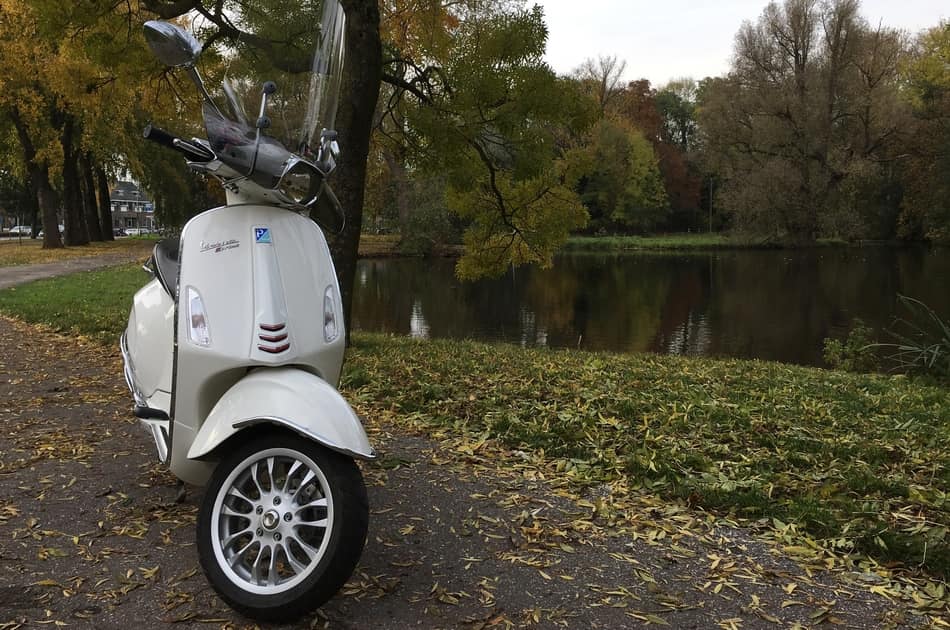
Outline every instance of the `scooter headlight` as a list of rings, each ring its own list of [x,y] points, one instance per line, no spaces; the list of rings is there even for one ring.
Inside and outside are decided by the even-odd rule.
[[[319,194],[322,177],[316,167],[304,161],[300,160],[292,164],[282,175],[277,187],[278,191],[289,200],[295,204],[305,206],[313,202]]]

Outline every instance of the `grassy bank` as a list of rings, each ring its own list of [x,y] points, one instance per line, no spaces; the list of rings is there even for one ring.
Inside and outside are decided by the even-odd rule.
[[[347,364],[345,385],[357,395],[431,426],[493,437],[513,449],[542,453],[581,483],[599,484],[623,476],[653,492],[746,519],[772,518],[799,526],[807,535],[840,552],[861,551],[883,560],[925,567],[945,578],[950,572],[950,503],[946,490],[950,485],[950,390],[919,385],[902,378],[857,375],[755,361],[690,359],[647,355],[616,355],[522,349],[512,346],[360,336]]]
[[[363,409],[389,415],[408,426],[472,437],[475,442],[491,439],[512,451],[509,456],[541,459],[553,474],[567,475],[580,485],[596,486],[621,479],[650,492],[786,532],[790,523],[805,536],[787,548],[794,554],[815,556],[820,548],[836,554],[859,552],[945,577],[950,576],[950,450],[950,390],[922,385],[906,378],[857,375],[753,361],[688,359],[677,357],[532,350],[511,346],[449,341],[417,341],[373,335],[357,335],[346,364],[343,388]],[[129,266],[37,283],[0,293],[0,311],[67,331],[83,333],[113,344],[123,327],[132,290],[144,281],[144,273]]]
[[[719,249],[745,247],[750,247],[752,244],[732,240],[722,234],[675,234],[656,236],[570,236],[562,251],[589,252],[633,251],[642,250],[668,250]]]
[[[718,233],[676,233],[656,236],[604,236],[600,237],[582,236],[570,237],[564,247],[563,251],[588,252],[656,251],[739,249],[770,249],[786,247],[794,248],[811,247],[835,247],[867,244],[871,243],[851,243],[838,239],[818,239],[813,245],[784,245],[778,242],[732,236]]]

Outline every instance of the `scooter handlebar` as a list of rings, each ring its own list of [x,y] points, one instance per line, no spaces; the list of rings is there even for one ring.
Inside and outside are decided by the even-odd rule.
[[[208,162],[216,158],[214,154],[204,147],[183,140],[166,131],[159,128],[149,123],[142,132],[144,138],[181,153],[191,161],[200,162]]]

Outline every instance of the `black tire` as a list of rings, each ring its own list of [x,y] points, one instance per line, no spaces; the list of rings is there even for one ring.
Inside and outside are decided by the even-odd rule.
[[[366,490],[360,470],[353,460],[291,432],[276,429],[272,432],[257,435],[226,455],[217,466],[206,489],[197,518],[197,545],[201,565],[207,578],[223,600],[244,616],[263,621],[290,621],[316,609],[332,597],[350,577],[361,555],[365,542],[368,524],[368,504]],[[243,473],[234,468],[250,471],[254,464],[247,463],[257,455],[276,451],[292,452],[313,461],[322,473],[329,488],[327,502],[332,508],[330,526],[323,529],[320,545],[323,553],[298,574],[290,571],[299,582],[279,592],[259,593],[252,589],[272,589],[270,585],[251,584],[254,575],[244,576],[244,586],[237,571],[248,570],[242,560],[232,563],[239,569],[221,568],[225,553],[233,553],[233,557],[249,558],[245,554],[228,551],[229,546],[221,544],[217,554],[214,547],[223,539],[222,528],[248,520],[248,531],[264,532],[263,540],[271,533],[263,527],[274,520],[251,520],[257,512],[255,506],[270,502],[263,493],[257,503],[250,501],[248,517],[221,516],[215,521],[216,504],[226,482],[229,486],[221,500],[233,503],[236,499],[228,493]],[[286,549],[269,552],[285,560],[280,566],[283,571],[291,565],[286,555],[301,530],[291,536],[286,528]],[[322,487],[323,480],[298,486],[296,493],[303,491],[312,497],[313,489],[307,486]],[[260,480],[270,480],[269,476],[247,472],[246,477],[261,488]],[[317,527],[303,524],[303,536],[310,536]],[[287,474],[283,482],[285,489],[297,475]],[[286,514],[294,512],[292,507],[285,514],[288,529],[295,525]],[[302,547],[297,543],[295,558],[299,564]],[[271,509],[282,520],[279,511],[287,507]],[[218,534],[213,533],[214,522],[218,523]],[[260,554],[252,564],[261,564]],[[280,485],[280,477],[275,473],[276,485]],[[284,528],[284,523],[278,522],[276,528]],[[237,499],[238,505],[243,507],[244,501]],[[284,499],[288,506],[296,505]],[[273,539],[281,540],[276,532]],[[278,565],[275,559],[270,567]]]

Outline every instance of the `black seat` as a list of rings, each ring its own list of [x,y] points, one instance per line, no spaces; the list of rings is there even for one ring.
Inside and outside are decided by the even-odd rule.
[[[162,240],[154,246],[153,259],[157,278],[168,294],[174,298],[176,296],[179,270],[180,239],[176,237],[170,237]]]

